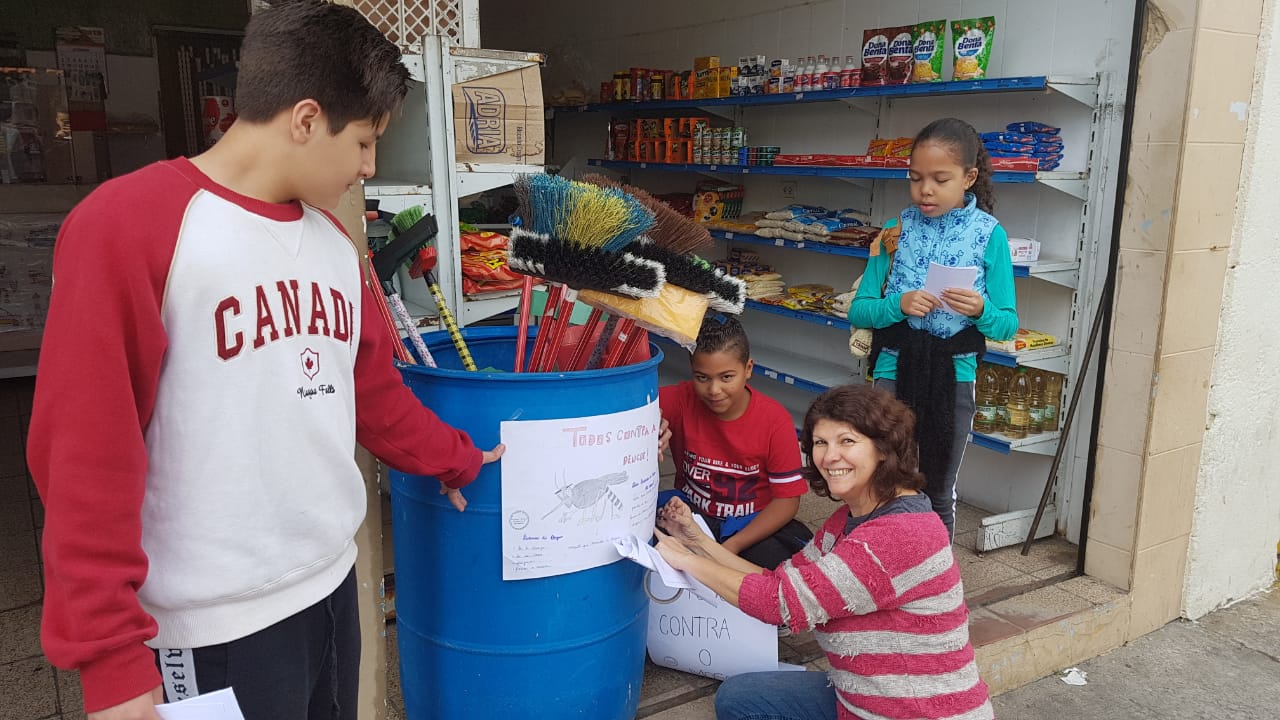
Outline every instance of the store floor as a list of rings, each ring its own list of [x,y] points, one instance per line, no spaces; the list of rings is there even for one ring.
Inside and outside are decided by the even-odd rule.
[[[42,720],[84,718],[77,673],[54,670],[43,657],[39,642],[40,604],[43,594],[39,541],[44,514],[25,466],[24,451],[34,380],[26,379],[0,380],[0,683],[5,699],[0,704],[0,720]],[[979,555],[971,549],[983,511],[961,504],[958,515],[956,551],[971,611],[971,634],[976,646],[994,642],[1108,600],[1116,592],[1089,578],[1069,579],[1075,564],[1076,547],[1056,537],[1036,542],[1029,555],[1023,558],[1015,547]],[[639,716],[667,720],[712,716],[709,703],[717,682],[648,664],[646,670]],[[811,633],[780,639],[780,657],[785,661],[825,670],[825,660]],[[395,626],[388,625],[390,718],[402,719]],[[802,501],[799,517],[811,526],[818,526],[833,510],[832,502],[808,494]]]

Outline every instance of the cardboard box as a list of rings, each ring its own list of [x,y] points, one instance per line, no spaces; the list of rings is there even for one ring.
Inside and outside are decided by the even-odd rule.
[[[1011,259],[1014,263],[1029,263],[1038,261],[1040,249],[1040,242],[1032,239],[1016,238],[1009,237],[1008,241],[1010,249]]]
[[[703,70],[718,68],[720,67],[720,60],[719,56],[703,56],[694,58],[694,68],[695,72]]]
[[[453,86],[456,160],[463,163],[545,164],[545,115],[539,66],[524,68],[482,77]]]

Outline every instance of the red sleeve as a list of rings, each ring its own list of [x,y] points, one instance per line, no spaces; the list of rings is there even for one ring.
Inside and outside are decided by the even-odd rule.
[[[43,337],[27,447],[28,466],[46,508],[42,544],[45,578],[42,639],[46,655],[55,666],[80,670],[86,712],[94,712],[140,695],[161,684],[153,655],[143,642],[156,635],[157,625],[138,603],[137,591],[147,577],[148,562],[141,545],[141,510],[148,462],[143,432],[150,420],[167,340],[160,313],[165,282],[182,216],[195,188],[179,181],[170,168],[155,166],[102,186],[73,211],[63,225],[54,249],[54,287]]]
[[[770,415],[768,459],[766,468],[773,498],[799,497],[806,493],[808,486],[802,474],[802,464],[799,446],[790,415],[780,404],[774,404]]]
[[[659,389],[659,402],[661,417],[668,421],[671,431],[675,434],[682,423],[684,408],[684,388],[682,384],[664,386]]]
[[[355,371],[357,422],[357,441],[385,463],[403,472],[436,477],[452,488],[460,488],[474,480],[482,466],[482,452],[476,448],[467,434],[446,424],[422,404],[406,385],[393,364],[393,348],[375,304],[379,299],[374,297],[366,284],[362,283],[361,326]]]

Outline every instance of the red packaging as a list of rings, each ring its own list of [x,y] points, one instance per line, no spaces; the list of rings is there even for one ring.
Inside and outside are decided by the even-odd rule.
[[[910,82],[914,66],[914,26],[903,26],[883,29],[888,42],[885,78],[885,85],[904,85]]]
[[[865,29],[862,50],[861,75],[860,86],[882,86],[886,84],[887,66],[889,46],[888,29]]]

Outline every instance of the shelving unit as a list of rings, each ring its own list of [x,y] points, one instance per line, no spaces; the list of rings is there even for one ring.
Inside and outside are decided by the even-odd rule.
[[[1064,374],[1064,398],[1080,379],[1083,326],[1093,310],[1087,301],[1099,285],[1107,258],[1097,255],[1111,217],[1093,208],[1111,208],[1114,171],[1095,162],[1101,154],[1117,152],[1119,127],[1112,104],[1111,76],[1104,72],[1094,77],[1026,76],[986,80],[702,100],[594,104],[576,108],[556,108],[556,112],[605,112],[643,117],[683,110],[722,111],[754,135],[752,119],[765,125],[767,136],[758,142],[789,147],[791,136],[779,136],[781,123],[799,124],[803,106],[842,103],[871,115],[858,112],[848,116],[856,127],[873,127],[871,136],[892,137],[913,132],[929,117],[945,113],[965,117],[965,107],[990,120],[989,103],[956,99],[957,106],[938,104],[948,97],[999,97],[1029,109],[1028,117],[1062,125],[1074,152],[1067,170],[1048,172],[996,171],[992,179],[1003,188],[1016,188],[995,212],[1012,236],[1036,237],[1043,242],[1040,261],[1015,265],[1021,325],[1051,331],[1062,340],[1058,346],[1016,353],[986,351],[984,361],[1007,367],[1028,366]],[[744,315],[759,376],[793,389],[778,392],[792,399],[865,376],[865,364],[849,357],[843,349],[851,326],[846,319],[749,300]],[[619,172],[635,185],[674,188],[681,173],[733,179],[751,188],[777,188],[780,181],[794,179],[813,192],[824,179],[855,180],[849,193],[861,193],[874,217],[889,217],[907,203],[905,168],[830,166],[751,166],[613,161],[596,157],[585,160],[588,167]],[[713,231],[713,236],[723,247],[754,248],[790,282],[822,282],[836,286],[860,275],[868,249],[820,242],[769,238],[737,232]],[[1056,452],[1061,433],[1044,433],[1015,441],[999,434],[973,434],[970,444],[991,452],[991,459],[967,457],[965,468],[996,478],[1042,473],[1046,457]],[[837,150],[815,149],[813,133],[795,134],[797,152],[857,153],[847,141]],[[1083,496],[1076,481],[1067,494]],[[1005,510],[1021,509],[1023,501],[1014,500]],[[912,110],[913,103],[923,103],[932,110]],[[1055,108],[1063,115],[1043,114],[1045,107]],[[828,124],[835,110],[821,115]]]
[[[458,199],[511,184],[518,175],[544,172],[541,165],[457,162],[455,147],[453,88],[456,83],[540,64],[545,60],[541,54],[455,47],[439,36],[424,36],[421,54],[406,55],[403,60],[410,71],[410,90],[401,115],[390,125],[379,143],[378,176],[365,181],[365,197],[381,201],[380,208],[394,213],[418,204],[436,216],[441,231],[435,241],[440,260],[436,272],[444,296],[459,323],[463,326],[517,309],[519,291],[502,291],[478,295],[462,294],[461,256],[458,241]],[[398,279],[402,297],[415,320],[437,313],[425,283],[401,272]]]
[[[778,165],[770,166],[690,164],[620,161],[593,158],[586,161],[589,166],[618,170],[645,170],[684,173],[824,177],[847,179],[904,180],[908,179],[908,170],[904,168],[883,168],[875,167]],[[1007,184],[1040,183],[1083,200],[1088,178],[1087,173],[1062,171],[1035,172],[1019,171],[994,171],[993,182]]]
[[[1024,76],[891,86],[843,88],[834,90],[716,98],[674,100],[670,101],[594,103],[578,106],[564,106],[553,108],[556,112],[626,112],[701,109],[724,107],[754,107],[844,101],[866,98],[900,98],[971,94],[1055,92],[1074,99],[1090,107],[1097,103],[1097,86],[1095,78],[1073,77]]]

